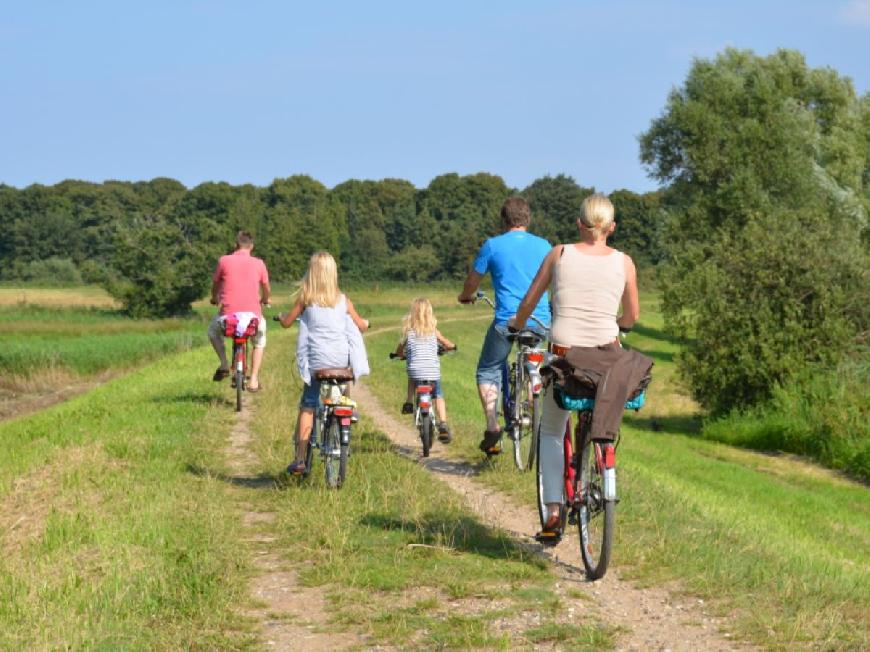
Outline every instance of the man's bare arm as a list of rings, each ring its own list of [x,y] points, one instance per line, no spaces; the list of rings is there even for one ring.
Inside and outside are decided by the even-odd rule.
[[[473,269],[468,272],[462,291],[458,297],[458,301],[461,303],[473,302],[475,298],[475,294],[484,276],[480,274]]]

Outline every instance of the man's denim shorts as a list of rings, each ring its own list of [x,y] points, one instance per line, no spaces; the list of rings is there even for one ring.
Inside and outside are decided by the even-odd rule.
[[[511,351],[512,345],[507,339],[508,330],[506,325],[492,322],[486,334],[478,362],[476,376],[478,385],[484,384],[501,386],[503,366]]]

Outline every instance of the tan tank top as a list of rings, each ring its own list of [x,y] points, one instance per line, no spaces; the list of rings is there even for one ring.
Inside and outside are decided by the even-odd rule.
[[[625,286],[625,266],[623,252],[615,251],[606,256],[595,256],[582,254],[572,245],[565,245],[561,256],[554,267],[552,285],[552,309],[553,313],[551,341],[559,346],[598,346],[612,342],[618,335],[617,314]]]

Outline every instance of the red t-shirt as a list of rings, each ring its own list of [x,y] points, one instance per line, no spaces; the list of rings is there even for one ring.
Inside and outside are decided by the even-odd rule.
[[[264,262],[260,259],[252,256],[249,250],[238,249],[233,254],[222,256],[219,261],[213,279],[215,283],[220,283],[219,300],[222,315],[238,312],[253,312],[262,317],[260,298],[260,285],[268,283],[268,273]]]

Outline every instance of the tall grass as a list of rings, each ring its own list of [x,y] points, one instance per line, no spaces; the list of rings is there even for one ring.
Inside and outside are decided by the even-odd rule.
[[[132,320],[115,311],[103,309],[52,308],[37,306],[0,307],[0,324],[5,340],[0,350],[0,371],[26,377],[49,368],[63,368],[85,375],[92,374],[106,369],[126,366],[171,352],[189,349],[195,344],[205,343],[205,322],[199,318],[158,320]]]
[[[776,388],[770,401],[746,413],[738,412],[704,425],[703,435],[707,438],[739,446],[770,451],[786,451],[810,457],[832,468],[842,470],[866,482],[870,482],[870,358],[865,351],[862,356],[847,360],[835,370],[812,370],[798,381],[788,386]]]

